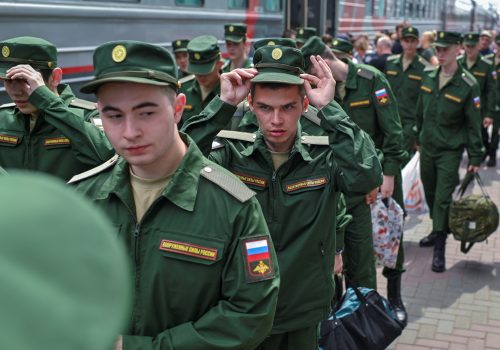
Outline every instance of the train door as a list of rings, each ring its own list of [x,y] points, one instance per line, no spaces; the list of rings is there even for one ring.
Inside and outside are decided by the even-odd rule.
[[[286,28],[294,29],[298,27],[315,27],[320,35],[327,33],[334,35],[337,24],[337,18],[338,0],[285,0],[285,24]]]

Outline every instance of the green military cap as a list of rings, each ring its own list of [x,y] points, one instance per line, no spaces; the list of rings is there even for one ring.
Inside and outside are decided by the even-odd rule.
[[[125,247],[117,239],[116,230],[104,215],[85,198],[58,180],[40,173],[18,172],[2,177],[0,183],[0,192],[4,201],[0,215],[1,228],[0,263],[0,348],[30,350],[40,349],[63,350],[73,349],[88,350],[99,350],[110,349],[128,320],[132,298],[132,284]]]
[[[304,43],[311,37],[317,35],[317,31],[316,28],[312,27],[298,27],[296,31],[296,41],[300,43]]]
[[[79,90],[84,93],[91,93],[96,92],[99,86],[105,83],[116,82],[127,82],[138,83],[161,86],[170,86],[177,88],[177,66],[170,52],[161,47],[143,42],[124,40],[122,41],[115,41],[106,43],[96,48],[93,55],[94,72],[95,78]]]
[[[189,40],[187,39],[177,39],[172,42],[172,46],[173,50],[174,53],[181,52],[187,52],[187,46],[189,42]]]
[[[497,34],[495,38],[495,42],[498,44],[500,44],[500,34]]]
[[[24,37],[17,37],[5,40],[0,43],[1,52],[0,59],[0,78],[5,79],[6,71],[10,68],[20,64],[28,64],[37,69],[54,69],[57,65],[57,49],[53,44],[40,38],[26,36]]]
[[[188,69],[187,69],[189,73],[203,75],[211,73],[214,69],[216,64],[220,59],[220,50],[217,43],[217,39],[211,35],[203,35],[195,38],[190,41],[187,47],[189,56]]]
[[[308,69],[311,63],[310,60],[310,56],[315,55],[322,55],[327,48],[327,47],[323,42],[319,36],[311,36],[300,49],[304,58],[306,71]]]
[[[260,72],[250,81],[253,83],[281,83],[299,85],[303,84],[304,80],[299,75],[304,72],[304,59],[300,49],[284,46],[268,46],[270,45],[262,47],[255,52],[253,59],[254,67]]]
[[[461,37],[460,33],[451,31],[438,31],[434,45],[438,47],[447,47],[451,45],[459,45],[461,42]]]
[[[402,38],[408,37],[412,37],[418,39],[419,37],[419,32],[417,28],[410,26],[402,29]]]
[[[463,43],[466,45],[475,45],[478,43],[479,39],[479,33],[471,32],[463,35]]]
[[[340,38],[334,38],[332,42],[332,46],[331,50],[334,52],[339,53],[343,53],[352,54],[353,48],[353,46],[351,42]]]
[[[269,38],[261,39],[255,42],[253,46],[255,51],[256,50],[266,45],[273,46],[277,45],[281,46],[296,47],[296,45],[295,40],[288,38],[272,37],[274,38]]]
[[[242,42],[246,37],[247,30],[247,26],[245,24],[239,23],[230,23],[224,25],[224,39],[228,41],[235,42]]]

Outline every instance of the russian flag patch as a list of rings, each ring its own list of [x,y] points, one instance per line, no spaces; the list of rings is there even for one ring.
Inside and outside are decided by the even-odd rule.
[[[473,102],[476,108],[479,109],[481,108],[480,97],[478,96],[473,98]]]
[[[384,105],[388,103],[389,101],[389,96],[386,89],[384,88],[375,91],[375,95],[379,105]]]
[[[273,278],[275,277],[274,266],[270,249],[269,236],[260,236],[256,237],[246,238],[242,240],[242,248],[245,259],[246,267],[246,275],[248,283],[256,282]]]

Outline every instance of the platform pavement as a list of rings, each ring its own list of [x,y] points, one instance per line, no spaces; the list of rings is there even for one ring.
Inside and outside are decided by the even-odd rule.
[[[418,244],[419,240],[431,231],[431,222],[427,214],[421,215],[410,215],[405,225],[405,234],[406,272],[403,276],[402,296],[409,315],[409,323],[403,333],[388,349],[395,350],[427,350],[434,349],[467,350],[500,349],[500,228],[488,239],[487,243],[478,243],[466,254],[461,253],[459,242],[448,236],[446,248],[446,270],[443,274],[431,272],[431,263],[433,248],[421,248]],[[500,166],[496,168],[481,167],[480,173],[489,195],[500,208]],[[386,295],[386,279],[381,276],[382,268],[377,268],[378,289],[382,295]],[[476,183],[472,189],[472,193],[480,193],[479,187]],[[462,178],[465,171],[465,164],[462,164],[461,171]]]

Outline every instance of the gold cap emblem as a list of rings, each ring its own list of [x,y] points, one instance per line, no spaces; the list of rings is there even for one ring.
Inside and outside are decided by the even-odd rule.
[[[413,32],[413,28],[411,27],[409,27],[408,30],[410,33]]]
[[[234,32],[234,28],[235,30],[234,26],[230,25],[232,26],[229,26],[228,30],[229,28],[229,32]]]
[[[468,35],[469,39],[472,39],[472,34],[470,34]]]
[[[177,40],[176,43],[177,46],[180,46],[181,45],[181,41],[179,40]]]
[[[266,44],[269,46],[275,46],[276,45],[274,41],[270,41]]]
[[[114,62],[119,63],[125,60],[125,59],[127,55],[126,48],[122,45],[118,45],[114,47],[112,51],[112,58]]]
[[[334,46],[337,46],[338,45],[338,41],[336,40],[334,40],[333,43]]]
[[[3,46],[1,52],[2,52],[2,56],[6,58],[10,56],[10,50],[8,46]]]
[[[302,29],[300,29],[299,32],[299,34],[302,34],[300,35],[304,34],[304,30]]]
[[[444,38],[445,34],[444,32],[440,32],[439,36],[440,38]]]
[[[201,56],[200,54],[196,52],[195,54],[194,52],[194,57],[196,60],[200,60]]]
[[[273,53],[271,55],[273,59],[278,60],[282,57],[282,53],[283,54],[281,49],[279,48],[275,48],[272,52]]]
[[[50,69],[53,65],[53,62],[49,61],[48,63],[47,61],[47,65]]]

